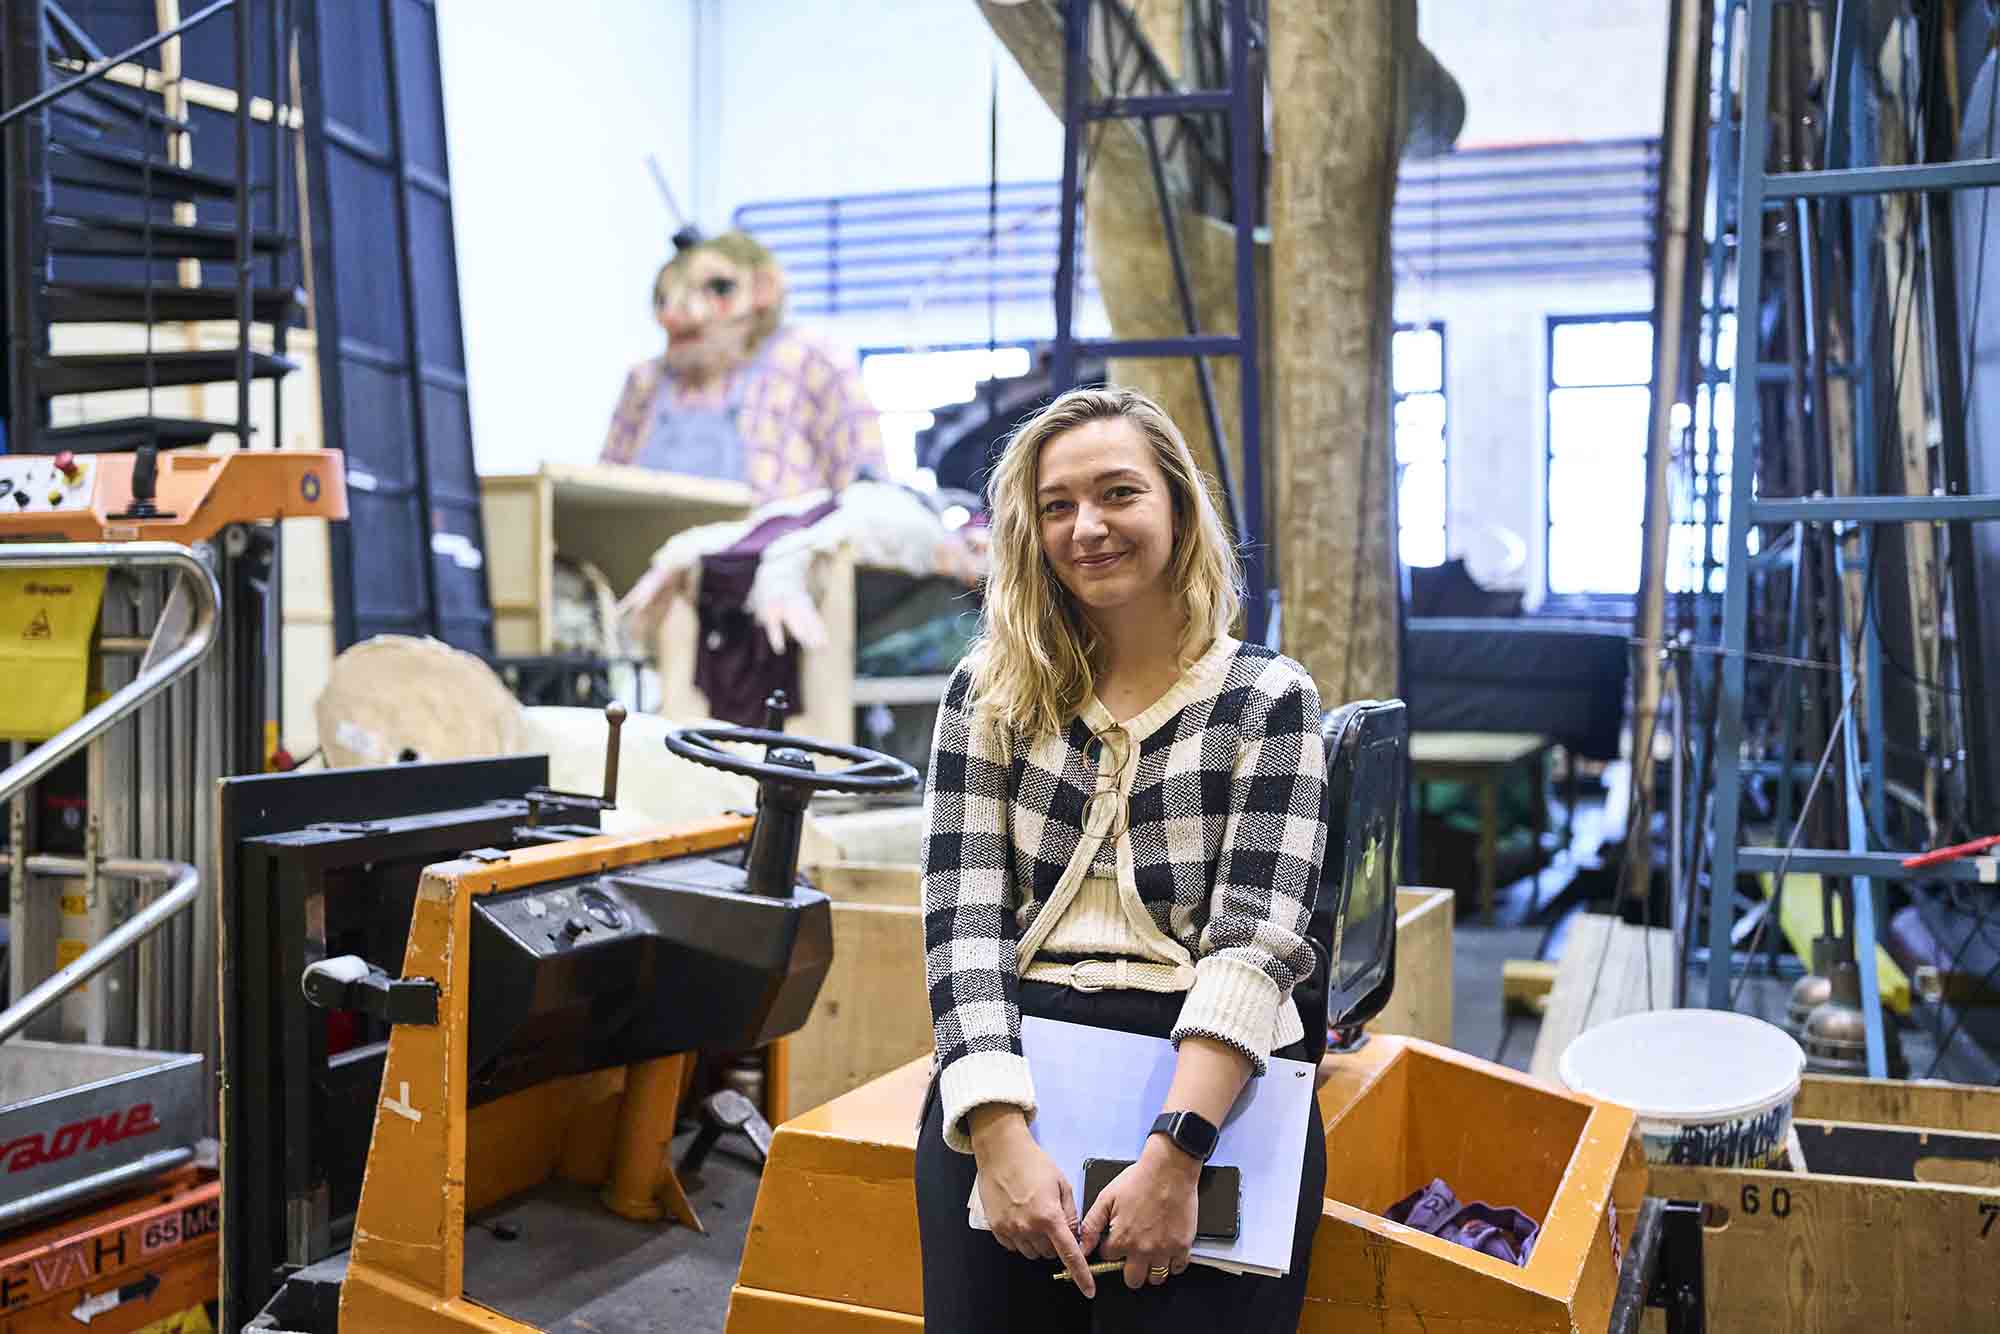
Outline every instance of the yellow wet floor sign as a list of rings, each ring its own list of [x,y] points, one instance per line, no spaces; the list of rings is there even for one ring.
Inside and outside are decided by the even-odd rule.
[[[40,740],[57,733],[83,714],[91,684],[94,640],[105,583],[104,568],[49,569],[0,570],[0,683],[0,739]]]

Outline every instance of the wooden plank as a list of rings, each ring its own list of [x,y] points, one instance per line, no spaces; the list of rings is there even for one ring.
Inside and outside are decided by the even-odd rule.
[[[1571,928],[1529,1067],[1536,1077],[1556,1082],[1561,1054],[1578,1034],[1623,1015],[1672,1007],[1674,991],[1673,934],[1668,929],[1632,927],[1608,915],[1585,914]]]
[[[1886,1080],[1808,1074],[1794,1103],[1794,1117],[1853,1122],[1947,1128],[1986,1134],[2000,1134],[2000,1088],[1945,1083]]]
[[[841,860],[849,862],[916,864],[920,858],[924,812],[920,804],[894,807],[846,811],[814,817],[827,837],[842,849]]]
[[[858,903],[918,908],[921,903],[921,870],[915,865],[886,863],[843,862],[807,867],[803,873],[820,890],[838,903]]]
[[[1453,959],[1454,894],[1447,890],[1408,888],[1398,890],[1396,981],[1394,991],[1383,1011],[1365,1027],[1368,1032],[1415,1037],[1449,1046],[1452,1034],[1454,972]]]
[[[1510,959],[1503,962],[1502,983],[1502,999],[1504,1009],[1541,1014],[1546,1012],[1548,1000],[1556,979],[1558,965],[1553,961]]]
[[[535,478],[482,478],[481,507],[488,548],[486,555],[489,596],[493,608],[496,651],[503,655],[536,655],[550,651],[543,638],[542,563],[544,554],[540,537],[546,526]]]
[[[2000,1193],[1961,1185],[1917,1185],[1812,1174],[1654,1166],[1651,1193],[1717,1205],[1716,1222],[1704,1231],[1704,1265],[1708,1329],[1820,1334],[1852,1330],[1989,1330],[2000,1326]]]
[[[927,992],[921,908],[915,905],[836,901],[832,911],[833,960],[807,1023],[790,1039],[789,1106],[796,1112],[814,1108],[932,1050],[932,1024]]]

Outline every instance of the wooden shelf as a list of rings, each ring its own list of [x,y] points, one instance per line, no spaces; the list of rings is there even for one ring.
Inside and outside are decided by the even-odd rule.
[[[598,567],[620,596],[641,578],[658,548],[677,533],[698,525],[741,519],[751,509],[751,492],[745,484],[626,466],[545,464],[534,472],[484,475],[480,480],[487,541],[489,588],[495,612],[496,645],[503,655],[542,655],[552,652],[552,576],[554,552]]]

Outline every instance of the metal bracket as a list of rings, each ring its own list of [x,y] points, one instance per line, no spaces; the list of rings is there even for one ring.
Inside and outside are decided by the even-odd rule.
[[[384,971],[353,955],[344,955],[309,965],[301,979],[301,989],[308,1003],[326,1010],[352,1010],[367,1014],[393,1025],[436,1026],[439,1012],[439,987],[433,980],[390,978]]]

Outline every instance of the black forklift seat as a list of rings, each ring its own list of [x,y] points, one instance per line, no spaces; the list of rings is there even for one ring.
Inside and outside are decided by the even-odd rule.
[[[1393,992],[1396,931],[1396,885],[1401,858],[1400,832],[1407,785],[1408,722],[1403,701],[1350,702],[1324,714],[1321,730],[1326,752],[1327,783],[1323,816],[1327,832],[1321,872],[1307,933],[1316,954],[1312,974],[1294,988],[1293,997],[1301,1013],[1310,1058],[1316,1061],[1325,1049],[1328,1030],[1357,1028],[1381,1012]]]

